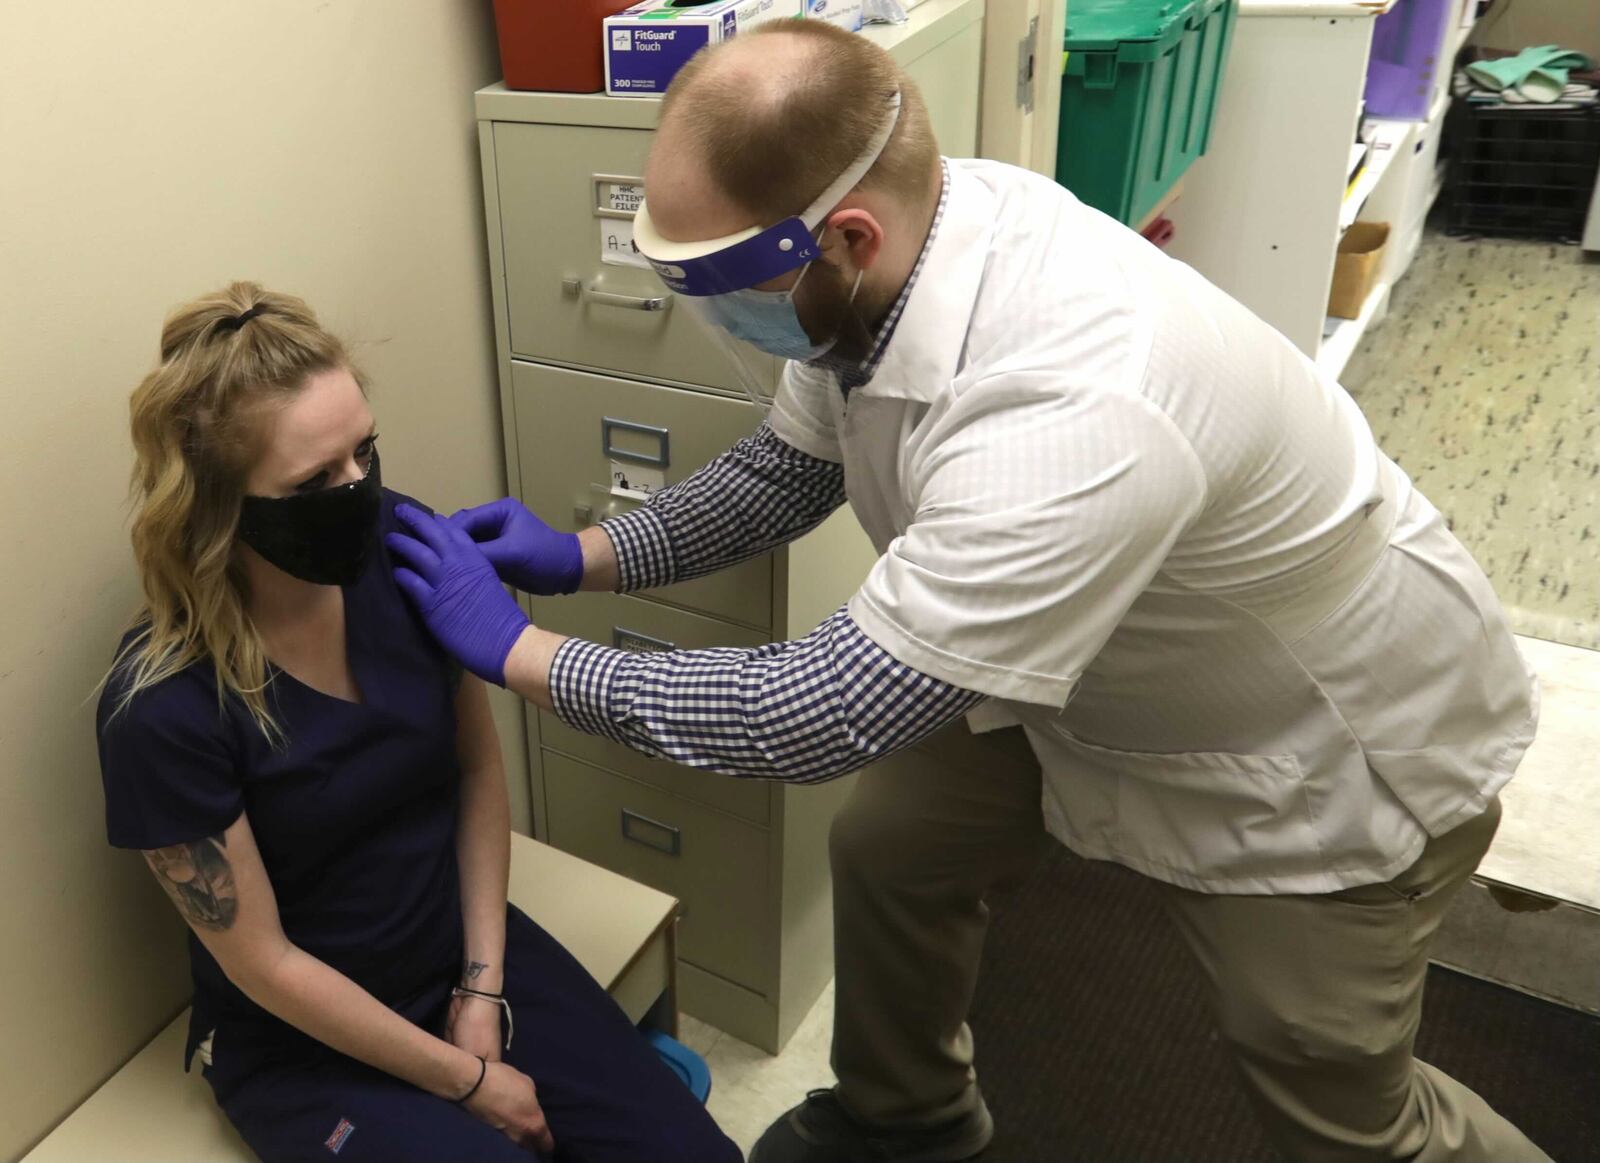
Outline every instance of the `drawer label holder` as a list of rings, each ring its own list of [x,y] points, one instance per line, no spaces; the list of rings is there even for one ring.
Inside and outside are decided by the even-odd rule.
[[[637,632],[621,626],[614,626],[612,633],[613,648],[631,653],[672,652],[677,648],[674,643]]]
[[[624,808],[621,811],[621,834],[626,839],[675,857],[681,854],[681,829],[661,822]]]
[[[633,176],[613,174],[592,174],[594,213],[598,225],[599,259],[602,263],[650,270],[649,262],[635,249],[633,241],[633,222],[635,214],[644,197],[642,179]]]
[[[669,429],[605,416],[601,421],[603,451],[609,458],[662,468],[666,468],[670,462],[670,436]],[[655,443],[654,451],[643,451],[619,446],[616,439],[618,432],[644,437]]]

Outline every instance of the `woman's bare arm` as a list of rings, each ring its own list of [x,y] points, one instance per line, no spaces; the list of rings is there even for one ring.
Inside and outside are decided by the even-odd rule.
[[[233,983],[264,1009],[330,1047],[452,1101],[469,1091],[481,1067],[476,1058],[401,1017],[343,974],[292,944],[282,930],[274,892],[259,855],[247,816],[243,815],[218,836],[144,852],[147,863],[181,914]]]
[[[456,699],[457,750],[461,771],[460,809],[457,830],[457,850],[464,935],[464,950],[461,985],[484,992],[499,993],[503,988],[510,824],[509,802],[500,747],[484,683],[470,674],[463,676]],[[491,1010],[490,1003],[474,1001],[473,1005]],[[485,1052],[488,1047],[470,1046],[478,1052]]]

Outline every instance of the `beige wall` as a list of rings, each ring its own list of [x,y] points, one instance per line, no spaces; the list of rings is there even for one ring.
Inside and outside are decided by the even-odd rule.
[[[135,598],[125,533],[126,395],[153,358],[161,318],[171,304],[237,276],[305,295],[355,346],[374,380],[389,482],[443,509],[499,495],[503,483],[471,90],[499,75],[487,0],[144,0],[126,4],[8,3],[0,6],[0,805],[0,1159],[15,1157],[182,1006],[188,989],[176,920],[135,856],[106,849],[88,698]],[[520,718],[503,700],[498,707],[513,772],[524,770]],[[524,780],[513,778],[518,813],[527,825]]]
[[[1497,0],[1496,4],[1485,16],[1471,38],[1472,43],[1498,48],[1519,49],[1530,46],[1557,43],[1583,52],[1600,61],[1600,0]]]

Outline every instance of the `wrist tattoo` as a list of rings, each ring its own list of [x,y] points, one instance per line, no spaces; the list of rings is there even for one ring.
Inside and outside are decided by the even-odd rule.
[[[476,981],[488,967],[487,963],[470,959],[466,964],[463,973],[463,980],[469,983]]]

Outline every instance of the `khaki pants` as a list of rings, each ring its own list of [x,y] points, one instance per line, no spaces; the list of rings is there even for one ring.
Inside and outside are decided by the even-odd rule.
[[[1204,967],[1222,1035],[1243,1068],[1246,1085],[1272,1138],[1292,1160],[1478,1160],[1511,1163],[1548,1157],[1469,1089],[1412,1056],[1430,942],[1449,902],[1477,866],[1499,823],[1498,803],[1486,814],[1431,842],[1415,864],[1391,882],[1319,896],[1219,896],[1164,886],[1168,911]],[[882,1125],[927,1126],[964,1114],[979,1103],[972,1034],[966,1023],[987,926],[986,894],[1027,871],[1047,841],[1040,816],[1040,771],[1020,728],[974,737],[960,724],[944,730],[904,761],[865,773],[832,829],[837,988],[833,1061],[843,1103],[859,1118]]]

